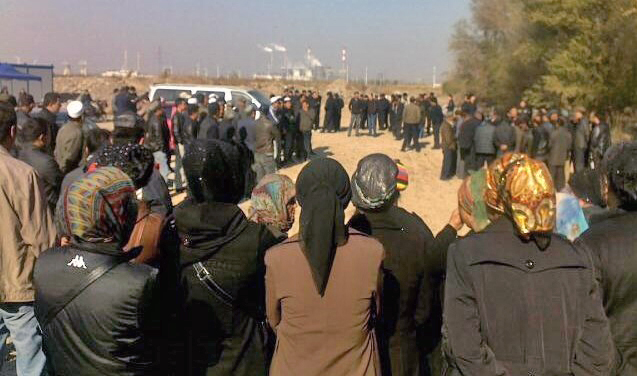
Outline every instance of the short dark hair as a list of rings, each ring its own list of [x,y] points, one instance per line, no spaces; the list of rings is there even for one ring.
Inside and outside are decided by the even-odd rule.
[[[16,114],[14,108],[8,104],[0,101],[0,142],[5,141],[10,135],[12,127],[16,126],[17,120]]]
[[[46,107],[50,105],[60,101],[61,98],[59,93],[51,92],[47,92],[44,97],[43,102],[43,106]]]
[[[46,120],[39,118],[29,118],[22,124],[19,130],[18,135],[21,142],[27,143],[31,143],[36,140],[42,135],[46,135],[48,130],[48,124]]]
[[[134,126],[136,127],[115,127],[111,135],[112,141],[113,144],[118,145],[132,143],[138,143],[143,138],[144,134],[144,129],[140,127]]]
[[[99,128],[95,128],[88,131],[86,137],[86,146],[88,150],[89,154],[92,154],[108,143],[111,133],[104,129]]]
[[[191,115],[195,113],[198,113],[199,109],[199,106],[196,104],[189,104],[188,107],[188,114]]]
[[[178,105],[187,103],[186,99],[182,98],[177,98],[175,101],[175,105],[178,106]]]
[[[412,95],[409,99],[410,104],[411,103],[414,103],[416,100],[417,99],[413,96]]]
[[[20,95],[19,101],[19,105],[20,107],[29,105],[34,104],[34,99],[32,95],[30,94],[25,94],[27,93]]]

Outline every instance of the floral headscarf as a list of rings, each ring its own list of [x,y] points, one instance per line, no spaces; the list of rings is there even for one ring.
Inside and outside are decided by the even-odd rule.
[[[137,214],[137,202],[135,196],[135,188],[130,178],[122,171],[113,167],[104,167],[88,173],[73,182],[66,190],[58,208],[58,221],[62,228],[62,232],[72,237],[74,242],[99,243],[115,243],[119,246],[125,246],[136,222]]]
[[[554,185],[550,174],[547,168],[542,162],[532,159],[526,155],[518,153],[507,153],[490,165],[487,171],[487,187],[485,198],[487,205],[496,212],[508,216],[513,222],[521,238],[530,239],[532,234],[550,234],[555,227],[556,211],[556,198]]]
[[[487,188],[487,171],[484,169],[480,169],[469,176],[464,180],[458,192],[458,206],[460,210],[463,221],[475,232],[479,232],[485,229],[491,222],[493,216],[490,215],[489,210],[485,201],[485,196]]]
[[[279,229],[284,232],[288,231],[292,226],[294,222],[294,216],[289,213],[287,206],[296,197],[296,189],[293,181],[288,177],[284,175],[274,174],[269,174],[262,178],[261,180],[253,190],[251,195],[253,215],[256,222],[274,225]]]

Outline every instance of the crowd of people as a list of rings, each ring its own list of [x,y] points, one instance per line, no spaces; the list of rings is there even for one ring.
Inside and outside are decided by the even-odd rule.
[[[457,113],[451,97],[446,107],[447,118],[434,95],[356,96],[350,100],[351,131],[387,129],[408,148],[420,150],[420,136],[432,132],[445,156],[443,172],[456,173],[446,164],[459,153],[465,176],[447,226],[434,235],[422,218],[401,206],[401,192],[410,187],[407,168],[384,153],[362,157],[351,177],[336,159],[312,156],[311,133],[320,129],[321,97],[317,92],[288,91],[271,99],[272,106],[260,108],[240,100],[230,104],[215,96],[179,97],[169,109],[160,101],[149,102],[139,117],[139,101],[130,88],[122,88],[115,95],[116,114],[113,132],[85,126],[81,100],[66,104],[69,121],[59,129],[52,116],[61,108],[60,96],[46,93],[41,111],[34,113],[29,100],[20,98],[18,108],[0,95],[0,231],[0,368],[11,336],[19,375],[485,375],[629,375],[637,373],[637,332],[633,324],[637,306],[633,228],[637,222],[637,143],[613,145],[601,140],[603,116],[576,111],[571,127],[560,114],[535,112],[522,105],[510,111],[507,122],[495,110],[485,121],[471,96]],[[343,102],[341,97],[327,92],[322,132],[338,130]],[[278,166],[308,160],[295,181],[275,172]],[[571,154],[576,171],[561,188],[565,164]],[[188,192],[185,200],[173,208],[170,187]],[[558,148],[562,170],[555,171],[550,154]],[[250,197],[252,207],[247,215],[237,204]],[[288,234],[300,209],[299,234]],[[351,203],[357,211],[347,220],[345,210]]]

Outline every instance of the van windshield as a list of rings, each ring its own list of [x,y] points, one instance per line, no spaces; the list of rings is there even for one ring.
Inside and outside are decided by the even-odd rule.
[[[258,90],[249,90],[248,93],[254,97],[262,106],[268,107],[270,104],[270,102],[268,98],[265,94]]]

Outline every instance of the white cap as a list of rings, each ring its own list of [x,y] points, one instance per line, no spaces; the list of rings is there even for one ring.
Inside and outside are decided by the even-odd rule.
[[[275,96],[271,98],[270,99],[271,104],[272,104],[280,100],[282,98],[279,96]]]
[[[216,103],[218,98],[217,94],[211,93],[213,94],[210,94],[208,98],[209,98],[209,103]]]
[[[291,100],[291,98],[289,97],[285,97],[284,100],[284,102],[290,102]]]
[[[67,111],[70,118],[74,118],[74,119],[78,118],[82,116],[84,110],[82,102],[78,101],[72,101],[67,104]]]
[[[185,92],[181,92],[178,96],[180,98],[184,99],[188,99],[192,96],[190,94],[184,91]]]
[[[190,104],[197,104],[198,102],[197,103],[197,98],[193,97],[189,98],[188,97],[187,103]]]

